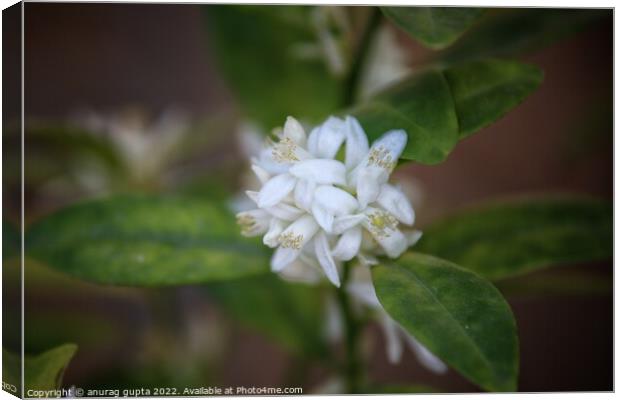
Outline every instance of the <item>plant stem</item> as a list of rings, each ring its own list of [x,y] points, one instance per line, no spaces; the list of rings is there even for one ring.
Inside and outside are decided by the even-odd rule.
[[[351,394],[360,393],[363,367],[359,352],[359,340],[362,326],[361,322],[356,317],[352,308],[350,297],[346,291],[346,285],[349,280],[351,265],[347,263],[344,267],[344,273],[341,287],[337,291],[338,301],[342,310],[345,328],[345,358],[344,371],[347,393]]]
[[[358,86],[365,60],[367,56],[376,30],[380,24],[382,15],[378,7],[373,7],[360,40],[353,57],[350,70],[344,85],[342,107],[350,107],[354,102],[356,98]]]

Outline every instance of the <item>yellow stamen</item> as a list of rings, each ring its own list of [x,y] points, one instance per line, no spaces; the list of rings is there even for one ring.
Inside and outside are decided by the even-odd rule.
[[[303,239],[303,235],[299,234],[300,235],[295,235],[294,233],[289,231],[289,232],[281,234],[279,237],[279,242],[283,248],[292,248],[296,250],[301,249]]]

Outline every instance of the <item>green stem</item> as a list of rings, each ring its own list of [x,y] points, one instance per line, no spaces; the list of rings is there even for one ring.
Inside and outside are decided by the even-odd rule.
[[[359,82],[364,64],[366,59],[376,30],[380,24],[382,16],[381,12],[378,7],[373,7],[360,40],[353,57],[351,67],[347,78],[344,85],[342,105],[344,107],[350,107],[354,102],[356,98]]]
[[[359,346],[362,323],[356,317],[350,301],[350,297],[345,289],[349,279],[351,266],[350,264],[345,264],[342,284],[337,293],[338,301],[341,308],[345,327],[345,354],[344,373],[346,384],[347,393],[351,394],[360,393],[362,381],[363,364],[360,355]]]

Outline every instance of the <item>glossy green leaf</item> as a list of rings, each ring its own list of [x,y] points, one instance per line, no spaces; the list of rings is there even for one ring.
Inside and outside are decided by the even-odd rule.
[[[522,8],[518,9],[495,9],[484,16],[481,21],[452,46],[446,49],[440,57],[443,62],[452,64],[474,59],[481,59],[489,57],[505,57],[518,55],[548,46],[558,40],[580,31],[598,22],[600,24],[607,20],[611,27],[613,11],[608,9]]]
[[[451,89],[458,118],[460,139],[464,138],[497,120],[519,104],[540,85],[543,77],[542,71],[538,67],[513,61],[485,60],[453,67],[446,70],[445,75]]]
[[[379,299],[385,310],[411,334],[432,352],[477,385],[488,391],[516,391],[518,367],[518,346],[515,321],[508,305],[498,290],[491,284],[470,271],[444,260],[426,255],[414,253],[406,254],[394,261],[385,261],[372,269],[373,280]]]
[[[424,229],[424,235],[414,250],[433,254],[457,263],[491,280],[496,280],[536,270],[554,265],[606,259],[613,255],[613,211],[610,202],[584,199],[539,199],[507,203],[500,203],[467,211],[445,219]]]
[[[479,8],[441,7],[382,7],[383,13],[398,26],[414,38],[430,48],[439,49],[449,46],[469,28],[483,13],[485,9]]]
[[[60,388],[64,371],[77,350],[77,346],[73,344],[65,344],[54,348],[35,356],[30,356],[26,355],[24,359],[24,374],[25,392],[28,396],[28,390],[52,390]],[[3,349],[3,381],[13,385],[17,390],[16,396],[20,392],[21,382],[21,361],[20,356]]]
[[[347,112],[357,117],[372,141],[390,129],[404,129],[408,135],[408,143],[400,158],[426,164],[436,164],[444,161],[459,140],[468,136],[498,119],[525,99],[539,84],[542,78],[542,72],[536,67],[512,61],[486,60],[456,66],[442,70],[432,70],[420,73],[395,84],[378,94],[367,102]]]
[[[458,141],[458,129],[457,118],[449,86],[443,74],[438,71],[427,71],[397,84],[380,93],[368,102],[351,111],[359,120],[371,141],[377,138],[386,131],[393,129],[404,129],[408,135],[408,142],[401,158],[428,164],[435,164],[444,160]]]
[[[15,256],[20,254],[21,248],[21,234],[13,224],[5,220],[2,223],[2,251],[3,259],[7,259]]]
[[[319,44],[319,38],[313,27],[312,7],[296,6],[261,6],[211,5],[205,8],[207,29],[221,72],[235,93],[245,113],[268,129],[282,125],[288,114],[304,119],[320,119],[330,114],[337,108],[342,85],[329,74],[326,63],[321,57],[310,59],[303,57],[300,50],[309,45]]]
[[[26,254],[68,274],[98,283],[133,286],[157,286],[191,284],[238,278],[267,271],[269,257],[267,248],[257,241],[242,238],[234,218],[226,208],[211,204],[206,198],[175,198],[136,196],[120,196],[91,201],[69,207],[47,217],[30,227],[26,234]]]
[[[324,304],[320,288],[286,282],[274,274],[270,274],[227,282],[214,283],[207,286],[208,293],[231,315],[242,323],[273,339],[290,351],[316,358],[326,356],[327,350],[322,336],[323,328],[323,319]]]

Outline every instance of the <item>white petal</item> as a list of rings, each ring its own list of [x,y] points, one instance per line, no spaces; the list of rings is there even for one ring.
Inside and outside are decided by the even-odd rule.
[[[371,276],[370,268],[364,267],[358,267],[353,269],[351,279],[347,287],[347,292],[353,296],[357,300],[366,306],[375,309],[382,310],[382,307],[377,297]]]
[[[292,205],[285,203],[287,199],[285,198],[280,202],[274,206],[266,207],[262,208],[272,216],[276,218],[281,219],[287,221],[293,221],[300,217],[304,212],[300,209]],[[247,196],[258,205],[259,192],[251,191],[246,191]]]
[[[369,150],[368,138],[363,129],[355,117],[347,116],[345,120],[346,126],[346,144],[345,163],[347,170],[351,170],[361,162],[367,154]]]
[[[296,207],[286,203],[282,202],[274,206],[265,208],[265,210],[271,215],[277,218],[287,221],[293,221],[299,218],[304,212],[304,211]]]
[[[289,170],[290,174],[298,178],[314,181],[318,184],[344,184],[346,174],[344,164],[335,160],[311,159],[295,163]]]
[[[388,257],[393,258],[398,258],[407,248],[407,241],[403,233],[399,230],[394,230],[387,237],[375,238],[380,245],[385,251]]]
[[[244,193],[246,193],[247,197],[251,199],[257,206],[258,204],[258,200],[259,192],[250,190],[248,190]]]
[[[425,347],[421,344],[412,336],[408,334],[408,332],[401,327],[402,333],[416,356],[416,357],[421,364],[430,370],[441,375],[447,371],[447,366],[438,358],[433,354]]]
[[[375,240],[383,249],[389,257],[396,258],[406,250],[407,246],[407,240],[402,232],[398,228],[398,221],[392,215],[385,211],[369,207],[366,212],[367,217],[363,222],[364,227],[368,230]]]
[[[333,228],[333,234],[340,234],[353,227],[363,222],[367,217],[363,214],[357,214],[355,215],[347,215],[335,218]]]
[[[301,252],[301,249],[288,248],[278,247],[275,251],[271,259],[271,267],[272,271],[277,272],[281,271],[295,261]]]
[[[330,117],[319,127],[315,157],[330,159],[334,158],[345,139],[344,125],[344,121],[335,117]]]
[[[294,195],[295,204],[300,208],[307,211],[310,211],[314,197],[314,192],[316,188],[316,184],[312,181],[300,179],[297,183],[295,188]]]
[[[305,131],[301,124],[293,117],[289,116],[286,120],[283,130],[283,135],[292,139],[296,143],[301,146],[305,147],[306,143],[306,136]]]
[[[270,146],[263,149],[260,153],[258,157],[251,158],[252,164],[257,165],[272,175],[276,175],[284,173],[288,171],[289,165],[278,162],[273,159],[273,148],[274,147]]]
[[[288,195],[295,187],[296,181],[295,177],[288,174],[282,174],[274,177],[267,181],[258,194],[258,206],[262,208],[265,207],[269,207],[275,205]]]
[[[341,216],[350,214],[358,208],[358,202],[352,195],[341,189],[328,185],[324,185],[317,187],[314,197],[315,201],[329,212],[335,216]]]
[[[383,135],[373,142],[369,152],[369,164],[373,164],[386,167],[391,163],[391,164],[395,165],[403,151],[407,142],[407,133],[403,130],[392,130],[383,134]],[[375,158],[371,157],[375,154]]]
[[[399,336],[399,330],[400,328],[394,320],[386,313],[382,313],[381,325],[383,329],[385,335],[386,343],[386,350],[388,357],[389,362],[393,364],[399,363],[402,357],[403,349],[403,345],[400,337]]]
[[[316,155],[318,151],[318,141],[319,137],[320,127],[316,127],[314,128],[313,128],[308,138],[307,145],[308,150],[311,154]]]
[[[389,177],[389,175],[384,169],[375,167],[365,167],[359,170],[357,185],[357,197],[361,207],[364,208],[369,204],[373,202],[378,198],[382,185],[386,182]]]
[[[329,233],[332,233],[334,221],[334,215],[330,213],[322,206],[315,202],[312,205],[311,210],[316,222],[320,225],[322,229]]]
[[[279,245],[279,237],[286,225],[284,221],[274,218],[270,223],[269,229],[263,238],[263,243],[269,247],[274,248]]]
[[[236,215],[237,222],[242,228],[242,235],[250,237],[261,235],[267,231],[269,227],[271,217],[269,215],[266,211],[259,209],[241,212]]]
[[[319,226],[311,215],[306,214],[294,222],[285,229],[280,236],[279,240],[280,240],[281,247],[290,248],[294,248],[300,250],[310,241],[319,228]]]
[[[332,253],[335,259],[345,261],[349,261],[358,254],[360,249],[362,237],[362,231],[360,227],[355,227],[344,232],[338,241]]]
[[[415,218],[414,210],[409,201],[404,194],[404,193],[395,187],[389,184],[383,184],[376,201],[380,205],[389,212],[401,222],[407,225],[413,225]]]
[[[406,238],[408,247],[410,247],[416,244],[422,236],[423,235],[422,231],[418,230],[408,230],[410,231],[405,231],[403,232]]]
[[[315,284],[319,282],[321,278],[320,271],[316,268],[308,264],[304,258],[303,251],[298,257],[298,259],[292,263],[286,268],[279,272],[279,276],[285,280],[292,282],[296,282],[308,284]]]
[[[264,169],[261,167],[257,165],[252,165],[251,168],[259,180],[261,184],[265,184],[270,178],[270,174]]]
[[[323,232],[319,232],[314,239],[316,256],[325,273],[327,277],[336,287],[340,287],[340,280],[337,268],[334,260],[331,254],[328,241],[326,236]]]

